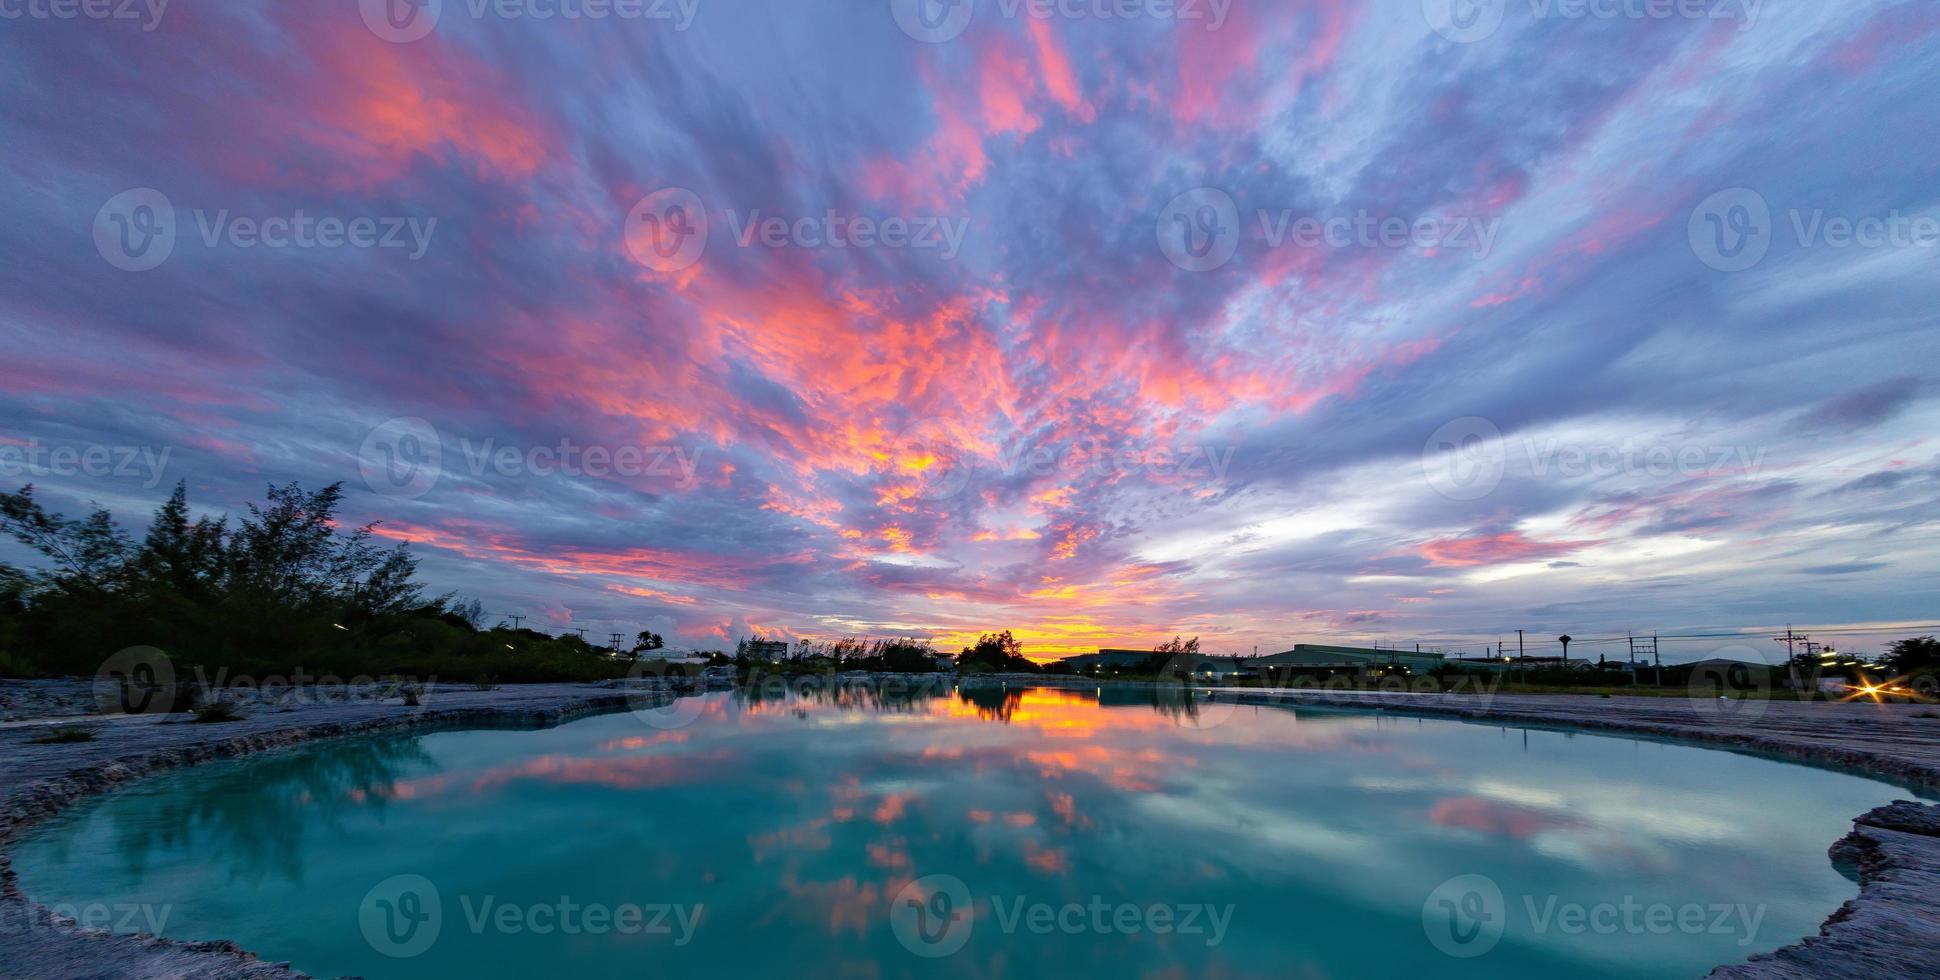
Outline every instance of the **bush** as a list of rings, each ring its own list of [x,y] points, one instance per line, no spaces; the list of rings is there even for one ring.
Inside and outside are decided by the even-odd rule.
[[[210,701],[195,710],[195,722],[207,724],[233,722],[243,719],[232,703],[221,701]]]
[[[53,729],[31,740],[33,744],[67,744],[89,742],[95,738],[95,732],[91,729],[75,726],[65,726]]]

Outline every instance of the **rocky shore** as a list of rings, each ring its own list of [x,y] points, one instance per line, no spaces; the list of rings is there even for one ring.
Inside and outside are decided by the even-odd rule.
[[[7,854],[24,831],[76,802],[166,770],[330,738],[446,728],[543,727],[674,697],[664,688],[622,691],[613,686],[556,684],[431,690],[415,707],[383,690],[344,700],[286,703],[225,724],[195,724],[178,715],[110,719],[67,717],[93,732],[93,740],[66,744],[34,744],[56,721],[0,725],[0,959],[8,976],[250,980],[297,977],[286,964],[267,963],[230,943],[184,943],[147,936],[114,935],[55,920],[21,896]],[[1873,773],[1926,791],[1940,791],[1940,711],[1902,706],[1771,703],[1736,707],[1682,699],[1382,694],[1330,691],[1269,691],[1222,689],[1212,695],[1222,702],[1373,709],[1530,726],[1600,730],[1679,740]],[[1712,977],[1735,979],[1933,977],[1940,934],[1940,807],[1904,801],[1857,817],[1853,832],[1832,846],[1829,858],[1857,871],[1862,893],[1828,918],[1819,936],[1742,964],[1720,967]],[[72,702],[78,695],[51,681],[47,690],[0,690],[0,705]]]

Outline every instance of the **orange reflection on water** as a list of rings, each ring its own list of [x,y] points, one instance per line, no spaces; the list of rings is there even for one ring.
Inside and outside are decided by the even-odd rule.
[[[1128,711],[1103,705],[1096,691],[1036,688],[984,689],[961,689],[957,697],[935,699],[928,710],[931,717],[996,721],[1034,731],[1047,737],[1089,739],[1105,731],[1158,731],[1174,729],[1175,721],[1158,712]]]
[[[691,736],[688,731],[665,731],[652,736],[634,736],[611,740],[601,743],[598,747],[601,752],[636,751],[656,745],[688,742]]]
[[[1024,859],[1026,864],[1033,869],[1046,874],[1059,875],[1069,874],[1070,869],[1069,857],[1062,848],[1042,848],[1036,841],[1026,841]]]
[[[818,917],[831,935],[850,933],[859,937],[867,934],[877,923],[882,914],[879,906],[884,900],[884,889],[873,882],[860,882],[852,874],[833,881],[801,881],[792,869],[783,874],[780,883],[782,890],[794,900],[790,905],[797,913]],[[896,894],[893,886],[887,894]]]
[[[1071,774],[1083,774],[1099,778],[1115,789],[1130,792],[1152,792],[1161,788],[1153,777],[1155,767],[1190,764],[1186,761],[1175,761],[1156,749],[1118,750],[1102,745],[1089,745],[1073,749],[1035,750],[1023,752],[1023,758],[1036,766],[1044,779],[1055,779]]]

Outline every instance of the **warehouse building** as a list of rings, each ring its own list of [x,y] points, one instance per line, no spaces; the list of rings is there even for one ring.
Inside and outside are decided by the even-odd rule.
[[[1300,677],[1332,677],[1336,676],[1373,677],[1389,674],[1416,674],[1436,672],[1446,666],[1447,658],[1441,654],[1314,644],[1298,644],[1291,650],[1248,661],[1266,678],[1277,683]]]

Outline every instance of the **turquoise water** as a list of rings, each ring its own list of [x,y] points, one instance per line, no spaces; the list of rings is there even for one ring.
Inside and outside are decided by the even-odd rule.
[[[1798,940],[1856,891],[1824,855],[1857,813],[1907,793],[1861,777],[1657,742],[1370,714],[1217,705],[1189,713],[1140,693],[1008,689],[902,697],[709,695],[664,711],[609,715],[539,732],[475,731],[337,742],[171,774],[64,816],[18,848],[15,865],[31,898],[116,920],[136,910],[172,938],[225,938],[319,976],[984,977],[1687,977]]]

